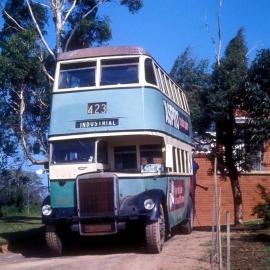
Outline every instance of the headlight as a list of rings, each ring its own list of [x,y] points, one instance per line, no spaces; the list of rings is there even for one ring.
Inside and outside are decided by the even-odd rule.
[[[43,206],[42,207],[42,213],[44,216],[48,216],[51,215],[52,211],[52,209],[50,205],[45,205]]]
[[[153,200],[151,199],[146,199],[144,202],[144,206],[146,210],[152,210],[154,208],[155,204]]]

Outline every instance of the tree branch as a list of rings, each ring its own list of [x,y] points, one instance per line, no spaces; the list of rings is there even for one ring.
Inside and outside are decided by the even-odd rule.
[[[23,31],[26,29],[24,28],[10,15],[8,13],[4,8],[3,10],[4,14],[12,21],[13,21],[13,24],[14,22],[16,26],[22,31]]]
[[[218,19],[217,17],[218,23],[218,39],[217,56],[217,62],[218,66],[220,66],[221,50],[222,43],[221,36],[221,12],[222,4],[223,0],[219,0],[218,15]]]
[[[46,65],[42,65],[42,67],[43,71],[49,80],[49,81],[54,82],[54,79],[49,73],[45,66]]]
[[[50,8],[50,6],[46,4],[33,0],[31,1],[36,2],[34,3],[38,4],[47,8]]]
[[[97,8],[103,3],[107,1],[108,0],[99,0],[94,7],[93,7],[81,17],[81,18],[75,25],[69,36],[65,45],[64,52],[66,52],[68,48],[70,42],[74,34],[79,27],[80,26],[80,22],[88,16]]]
[[[75,7],[76,5],[76,1],[78,0],[74,0],[72,5],[70,9],[68,11],[62,23],[63,27],[64,26],[68,18]]]
[[[19,119],[20,123],[19,128],[21,136],[22,144],[23,149],[26,156],[32,163],[32,164],[39,165],[44,164],[49,161],[47,160],[35,160],[29,152],[27,145],[27,137],[26,133],[24,129],[24,119],[25,107],[26,109],[24,97],[25,86],[22,86],[20,90],[19,97],[20,95],[20,104]]]
[[[51,50],[44,37],[37,22],[35,17],[33,13],[33,11],[29,2],[29,0],[25,0],[29,10],[31,16],[34,23],[36,29],[39,35],[42,42],[50,54],[53,56],[54,60],[56,59],[55,55],[52,50]]]

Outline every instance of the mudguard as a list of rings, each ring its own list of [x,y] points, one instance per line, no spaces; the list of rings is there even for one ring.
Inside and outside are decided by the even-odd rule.
[[[128,196],[122,200],[120,204],[119,215],[122,216],[131,216],[129,217],[136,216],[143,217],[148,221],[157,221],[160,215],[160,204],[164,203],[165,197],[164,193],[162,190],[156,189],[151,189],[153,190],[148,190],[144,192],[134,196]],[[151,199],[155,202],[155,206],[152,210],[148,210],[144,208],[144,201],[147,199]]]

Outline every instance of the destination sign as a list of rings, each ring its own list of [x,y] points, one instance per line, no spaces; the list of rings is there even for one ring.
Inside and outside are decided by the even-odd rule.
[[[165,113],[165,123],[179,130],[188,135],[189,135],[189,124],[188,119],[184,114],[177,110],[170,104],[165,100],[163,100],[163,102]]]
[[[78,128],[92,128],[97,127],[114,126],[118,126],[119,122],[119,119],[113,118],[111,119],[92,119],[88,120],[76,121],[75,127]]]

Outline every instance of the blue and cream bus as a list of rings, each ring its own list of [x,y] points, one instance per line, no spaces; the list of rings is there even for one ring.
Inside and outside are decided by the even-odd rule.
[[[192,141],[190,113],[185,94],[181,89],[166,73],[144,48],[137,47],[100,47],[72,51],[61,54],[58,59],[52,98],[51,116],[49,136],[50,148],[49,176],[50,180],[50,196],[43,202],[42,213],[43,223],[46,224],[46,240],[51,251],[58,255],[62,254],[63,246],[61,232],[69,230],[84,236],[114,234],[123,229],[133,222],[138,222],[144,225],[146,247],[151,253],[160,253],[166,236],[174,226],[181,224],[187,232],[191,232],[193,219],[192,164]]]

